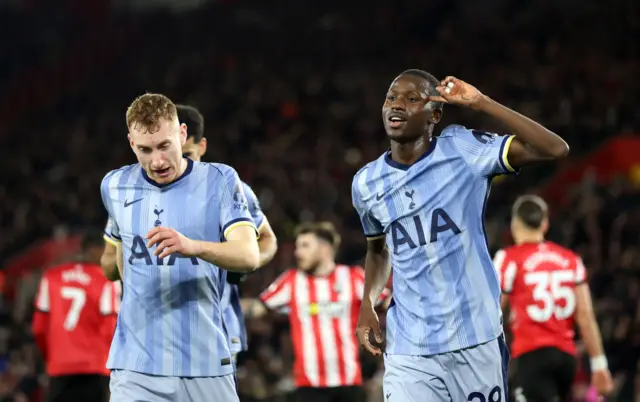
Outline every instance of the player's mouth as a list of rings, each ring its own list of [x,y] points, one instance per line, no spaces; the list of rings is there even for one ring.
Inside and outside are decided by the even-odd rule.
[[[154,175],[160,178],[168,178],[171,172],[171,167],[165,167],[167,168],[159,169],[154,169],[153,172]]]
[[[406,124],[407,120],[405,117],[399,114],[390,114],[387,119],[389,128],[396,129],[403,127]]]

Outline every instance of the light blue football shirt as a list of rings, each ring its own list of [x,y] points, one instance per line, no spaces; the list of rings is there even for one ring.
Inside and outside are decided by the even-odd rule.
[[[229,340],[231,353],[235,354],[248,349],[246,328],[240,300],[240,294],[238,285],[226,283],[224,287],[221,305],[223,309],[223,316],[226,333]],[[247,202],[248,209],[254,223],[259,230],[260,226],[264,223],[265,217],[260,207],[258,199],[250,186],[243,182],[244,192]]]
[[[155,225],[173,228],[190,239],[219,242],[232,230],[240,225],[255,226],[250,215],[242,184],[236,172],[230,167],[222,164],[187,161],[187,169],[179,179],[167,185],[160,185],[150,179],[138,164],[123,167],[106,175],[101,184],[102,198],[110,218],[109,237],[122,243],[124,261],[123,298],[107,365],[111,369],[124,369],[154,375],[189,377],[205,377],[231,374],[234,370],[223,322],[221,300],[227,272],[203,260],[174,255],[161,259],[153,255],[155,248],[147,249],[145,236]]]
[[[387,314],[386,353],[405,355],[430,355],[459,350],[493,340],[502,334],[499,283],[488,249],[484,225],[484,212],[489,194],[491,179],[497,175],[514,172],[506,157],[513,136],[503,136],[471,130],[455,125],[446,128],[439,137],[434,137],[427,152],[412,165],[403,165],[392,160],[388,152],[364,167],[354,177],[352,188],[353,205],[360,216],[365,235],[369,238],[385,236],[393,271],[393,298]]]

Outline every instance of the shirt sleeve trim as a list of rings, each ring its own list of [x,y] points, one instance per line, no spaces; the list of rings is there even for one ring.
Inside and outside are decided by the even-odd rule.
[[[516,136],[512,135],[503,140],[500,151],[500,162],[503,168],[507,172],[516,173],[516,169],[511,166],[508,160],[508,153],[512,142],[515,137]]]
[[[258,238],[259,234],[257,229],[252,221],[246,218],[239,218],[234,220],[233,220],[225,225],[223,229],[223,235],[225,239],[227,238],[229,233],[235,229],[241,226],[248,226],[254,229]]]
[[[383,233],[384,234],[380,234],[366,235],[367,241],[370,241],[385,238],[386,235]]]
[[[118,246],[121,242],[121,240],[114,238],[110,235],[106,233],[103,235],[103,239],[108,243],[114,246]]]

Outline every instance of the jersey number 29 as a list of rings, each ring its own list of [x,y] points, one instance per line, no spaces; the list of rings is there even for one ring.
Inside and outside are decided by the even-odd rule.
[[[572,285],[567,287],[567,283],[573,283],[575,279],[573,270],[562,270],[562,271],[540,272],[529,272],[524,275],[524,281],[527,286],[534,285],[533,294],[533,299],[537,302],[541,303],[541,306],[535,304],[527,306],[526,310],[528,315],[533,321],[540,322],[545,322],[554,317],[558,320],[563,320],[572,316],[576,307],[576,300]],[[564,306],[557,303],[561,300],[564,300]]]
[[[83,289],[74,287],[61,287],[61,295],[63,299],[72,301],[64,322],[64,329],[71,332],[77,325],[81,312],[85,305],[86,301],[86,293]]]

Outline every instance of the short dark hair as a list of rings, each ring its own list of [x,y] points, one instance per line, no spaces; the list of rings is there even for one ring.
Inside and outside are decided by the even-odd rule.
[[[411,75],[419,77],[425,79],[429,85],[428,91],[429,91],[428,95],[434,95],[439,96],[439,94],[436,90],[436,87],[440,85],[440,81],[435,76],[430,73],[423,70],[417,69],[407,69],[399,75]],[[442,102],[433,102],[433,109],[442,109],[444,105]]]
[[[92,247],[104,246],[104,237],[103,239],[104,234],[101,230],[91,229],[84,232],[82,236],[81,243],[81,251],[84,252],[88,251]]]
[[[341,237],[332,222],[325,221],[323,222],[308,222],[300,224],[295,231],[295,236],[306,234],[313,234],[319,238],[329,243],[333,248],[336,254],[341,244]]]
[[[202,139],[204,135],[204,118],[197,108],[187,105],[180,104],[176,105],[178,120],[181,124],[186,123],[188,138],[193,138],[195,143],[199,143]]]
[[[545,201],[541,197],[534,195],[525,195],[518,198],[514,204],[513,209],[513,215],[517,217],[528,227],[532,229],[539,229],[544,221],[548,216],[548,207]]]

